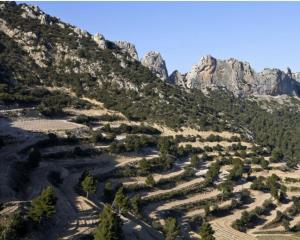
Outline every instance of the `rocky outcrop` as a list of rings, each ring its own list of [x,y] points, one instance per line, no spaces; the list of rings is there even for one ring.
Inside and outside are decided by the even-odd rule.
[[[33,61],[38,67],[45,69],[50,66],[56,69],[57,73],[66,73],[85,74],[97,79],[115,81],[121,87],[136,89],[135,85],[130,86],[125,83],[129,79],[118,78],[110,68],[120,66],[124,69],[115,71],[120,72],[136,65],[131,63],[139,60],[135,46],[129,42],[123,41],[111,42],[107,40],[99,33],[93,36],[86,31],[66,23],[62,22],[57,18],[47,15],[37,7],[24,4],[18,4],[11,2],[0,3],[0,32],[4,34],[17,44]],[[223,89],[231,92],[236,96],[263,95],[300,95],[300,73],[293,73],[289,67],[285,72],[278,69],[264,69],[262,72],[256,73],[247,62],[242,62],[232,58],[225,60],[219,60],[209,55],[202,58],[198,64],[194,65],[188,73],[182,74],[178,71],[174,71],[169,77],[165,62],[160,53],[152,51],[144,56],[141,60],[141,64],[150,69],[157,77],[166,82],[172,84],[188,89],[196,88],[205,92],[209,89]],[[110,57],[114,58],[113,66],[109,65],[107,59],[113,60]],[[99,50],[110,49],[104,52]],[[51,37],[47,36],[50,32]],[[106,58],[108,54],[112,55]],[[33,24],[37,25],[32,28]],[[122,79],[123,83],[119,84]]]
[[[36,64],[43,68],[47,66],[47,62],[49,61],[49,57],[47,52],[47,48],[43,45],[37,45],[38,38],[36,34],[32,32],[24,32],[14,28],[12,28],[8,25],[6,21],[0,18],[0,31],[4,33],[11,38],[21,46],[23,50],[27,52],[34,60]]]
[[[23,12],[21,15],[23,18],[28,19],[38,19],[42,25],[51,25],[54,23],[51,21],[51,17],[43,12],[38,6],[31,6],[24,4],[20,6],[23,10]]]
[[[300,89],[299,83],[294,78],[294,76],[289,68],[287,69],[286,73],[278,69],[266,69],[259,73],[255,73],[248,62],[242,62],[232,58],[227,60],[218,60],[209,55],[201,59],[199,63],[193,66],[190,72],[188,72],[183,82],[186,82],[186,88],[195,88],[200,89],[205,92],[209,89],[213,90],[222,89],[232,92],[235,96],[262,95],[280,95],[284,94],[293,95],[299,95]],[[176,80],[172,82],[176,84]]]
[[[202,58],[199,63],[193,66],[190,72],[187,73],[186,78],[186,82],[187,88],[197,88],[203,90],[204,92],[210,89],[225,89],[232,92],[237,96],[247,94],[251,91],[251,85],[255,80],[254,72],[248,63],[239,61],[235,59],[223,60],[218,60],[209,55]]]
[[[167,81],[168,79],[168,74],[165,62],[162,57],[160,53],[155,51],[150,51],[142,58],[141,62],[144,66],[149,68],[157,77],[164,81]]]
[[[97,33],[92,37],[93,39],[93,40],[97,43],[98,47],[102,49],[106,49],[107,47],[106,41],[103,35],[99,33]]]
[[[134,44],[130,43],[126,41],[116,41],[115,44],[120,48],[123,53],[127,53],[130,57],[138,61],[139,60],[137,51]]]
[[[185,75],[180,73],[179,71],[175,70],[169,77],[167,82],[171,84],[173,84],[186,88]]]
[[[292,75],[295,80],[299,82],[300,82],[300,72],[295,72],[297,73],[293,73]]]
[[[79,38],[84,38],[84,37],[88,38],[90,36],[88,32],[77,27],[74,27],[73,30],[75,32]]]
[[[255,94],[262,95],[280,95],[284,94],[291,95],[299,95],[300,91],[300,86],[298,82],[294,79],[293,78],[291,71],[287,71],[287,73],[284,72],[278,69],[264,69],[262,72],[258,73],[256,77],[257,81],[256,85],[253,89],[253,93]]]

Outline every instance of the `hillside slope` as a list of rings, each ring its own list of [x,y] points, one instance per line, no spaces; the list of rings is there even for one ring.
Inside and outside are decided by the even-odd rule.
[[[54,17],[49,16],[36,7],[12,3],[1,3],[0,20],[0,30],[1,34],[0,45],[2,50],[0,54],[1,98],[5,103],[27,102],[32,103],[32,94],[28,93],[28,89],[39,86],[64,87],[71,89],[79,96],[83,95],[103,102],[106,107],[121,111],[126,116],[130,119],[143,120],[158,122],[177,128],[184,125],[217,130],[231,129],[239,131],[248,137],[256,139],[260,144],[268,146],[271,150],[276,147],[281,149],[288,159],[296,159],[299,154],[299,115],[297,106],[300,101],[291,98],[292,104],[278,108],[277,103],[268,103],[269,112],[260,108],[261,102],[236,97],[229,92],[217,90],[208,92],[205,96],[200,90],[194,89],[186,90],[173,84],[169,84],[156,77],[152,72],[138,61],[133,46],[129,44],[114,43],[106,40],[100,35],[94,36],[85,31],[65,23]]]

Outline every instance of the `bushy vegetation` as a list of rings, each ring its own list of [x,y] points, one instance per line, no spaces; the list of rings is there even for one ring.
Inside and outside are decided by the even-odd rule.
[[[238,230],[244,232],[248,229],[253,227],[261,222],[262,219],[260,218],[264,215],[269,215],[270,213],[270,211],[274,210],[276,207],[277,206],[272,203],[272,200],[266,200],[263,204],[262,206],[258,206],[253,210],[249,212],[247,211],[242,212],[242,214],[241,218],[236,220],[233,224],[233,227]]]
[[[200,229],[199,234],[201,237],[201,239],[206,240],[215,240],[215,237],[212,235],[215,233],[210,224],[211,223],[205,222],[201,225]]]
[[[72,36],[73,29],[69,27],[62,29],[57,24],[47,25],[41,24],[38,19],[27,20],[21,17],[22,10],[20,6],[15,4],[8,4],[6,11],[2,11],[0,17],[4,19],[13,27],[17,27],[27,32],[31,31],[40,37],[33,45],[41,44],[46,46],[50,44],[54,47],[57,42],[65,44],[73,50],[77,49],[79,57],[88,61],[101,63],[102,71],[97,73],[98,79],[92,76],[88,72],[76,73],[72,70],[79,64],[69,61],[61,62],[59,69],[51,63],[51,55],[55,50],[48,48],[50,58],[47,63],[48,67],[44,69],[39,68],[19,46],[1,33],[1,52],[0,56],[1,68],[1,83],[6,84],[3,96],[14,94],[14,78],[17,74],[21,80],[19,85],[32,86],[40,85],[63,86],[70,88],[79,95],[84,95],[104,102],[105,106],[120,111],[130,119],[160,122],[177,129],[183,125],[189,125],[218,131],[231,129],[243,133],[248,129],[257,142],[263,146],[279,150],[283,155],[285,159],[299,159],[299,130],[298,125],[300,118],[300,114],[297,110],[297,106],[282,107],[268,112],[260,107],[259,103],[241,98],[237,98],[228,92],[211,91],[207,96],[195,89],[187,92],[177,87],[165,83],[156,78],[150,71],[138,62],[128,61],[124,58],[127,68],[122,68],[118,59],[113,54],[125,55],[109,43],[109,48],[104,50],[99,49],[96,44],[89,36],[80,38]],[[59,113],[64,104],[64,100],[50,98],[41,104],[41,111],[46,114]],[[132,83],[138,89],[123,89],[109,78],[110,72]],[[50,18],[55,23],[59,22],[56,18]],[[100,81],[101,85],[96,84]]]
[[[95,177],[88,172],[83,176],[81,183],[82,190],[86,193],[86,195],[87,199],[89,196],[89,194],[94,194],[96,193],[97,185],[97,181]]]
[[[73,122],[81,124],[90,125],[91,125],[96,122],[101,121],[106,121],[111,122],[116,121],[124,119],[123,118],[117,115],[113,115],[106,114],[99,116],[93,116],[79,115],[72,119]]]
[[[232,226],[236,229],[240,231],[244,232],[249,228],[253,227],[255,223],[259,221],[259,218],[257,214],[253,212],[243,211],[242,214],[241,218],[236,220],[233,224]]]
[[[179,234],[179,226],[178,226],[175,218],[170,218],[172,217],[165,219],[165,224],[163,228],[163,230],[165,237],[166,240],[176,240],[176,239]]]
[[[100,220],[98,226],[95,231],[94,235],[94,239],[97,240],[121,240],[123,235],[122,228],[122,222],[119,216],[113,210],[111,206],[107,205],[107,207],[106,205],[101,213],[100,218]]]
[[[18,240],[24,238],[24,237],[27,232],[27,225],[28,219],[21,212],[17,212],[10,215],[2,215],[0,219],[0,240]]]
[[[28,213],[29,218],[31,219],[38,224],[44,223],[48,220],[55,214],[56,204],[57,199],[55,195],[54,191],[52,187],[48,187],[44,189],[43,190],[39,196],[38,196],[32,200],[31,206]]]
[[[265,179],[264,177],[260,176],[254,180],[250,187],[254,190],[258,190],[263,191],[270,192],[273,197],[277,200],[282,200],[285,198],[286,192],[287,190],[285,185],[280,182],[280,179],[277,175],[273,174],[271,176]]]
[[[161,133],[159,130],[150,126],[143,125],[127,125],[122,123],[119,127],[113,128],[111,128],[108,124],[103,127],[103,131],[112,133],[117,134],[127,133],[130,134],[142,134],[157,135]]]
[[[124,141],[122,142],[113,142],[109,147],[109,151],[113,153],[130,152],[138,152],[144,148],[147,147],[155,147],[156,145],[156,139],[155,137],[142,135],[143,136],[135,135],[127,135]]]

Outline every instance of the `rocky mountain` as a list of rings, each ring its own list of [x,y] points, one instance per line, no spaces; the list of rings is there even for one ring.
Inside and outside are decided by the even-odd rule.
[[[237,96],[261,95],[265,94],[274,95],[286,94],[291,95],[299,95],[299,73],[292,73],[291,69],[286,72],[276,69],[267,69],[257,74],[249,64],[235,59],[219,60],[210,56],[205,57],[186,74],[175,71],[169,77],[165,62],[160,53],[152,51],[146,54],[139,62],[137,52],[133,44],[122,41],[116,42],[110,41],[100,34],[93,35],[81,29],[61,21],[57,18],[50,16],[43,12],[37,7],[11,2],[1,2],[0,10],[0,102],[24,102],[27,92],[38,86],[47,87],[65,88],[71,90],[79,96],[85,96],[102,102],[108,108],[120,111],[129,119],[135,120],[161,122],[172,127],[179,127],[186,124],[203,128],[226,129],[233,128],[240,129],[241,122],[254,132],[259,132],[263,127],[255,129],[258,125],[254,118],[250,126],[248,116],[236,115],[242,109],[255,110],[257,115],[263,116],[267,114],[252,102],[248,102],[247,98],[235,100],[229,92],[212,91],[205,95],[203,93],[210,89],[214,90],[225,89]],[[278,127],[276,117],[269,116],[274,126]],[[291,125],[288,115],[287,125]],[[26,101],[32,101],[31,95]],[[234,115],[239,119],[232,119]],[[19,92],[12,91],[17,88]]]
[[[185,88],[186,88],[186,74],[181,74],[178,70],[174,70],[176,71],[173,71],[171,75],[169,77],[167,81],[171,84],[177,85],[182,87]]]
[[[12,81],[28,79],[33,79],[38,83],[45,83],[49,80],[48,84],[64,84],[68,82],[74,87],[76,85],[79,91],[88,91],[91,89],[99,89],[106,84],[113,84],[119,88],[134,89],[138,89],[140,85],[155,81],[156,77],[146,68],[137,62],[138,58],[137,52],[134,45],[124,41],[112,42],[107,40],[100,34],[92,35],[86,31],[61,21],[57,18],[48,15],[43,12],[37,7],[11,2],[9,3],[0,3],[0,33],[2,35],[2,48],[10,52],[2,55],[1,67],[6,75],[7,81]],[[18,49],[18,53],[12,53],[13,47],[7,46],[12,44],[16,45],[14,50]],[[17,61],[9,61],[9,54],[11,59],[15,56],[20,59]],[[23,70],[26,68],[32,70],[29,72]],[[22,63],[19,65],[15,62]]]
[[[135,47],[135,45],[133,45],[133,44],[126,41],[116,41],[115,44],[125,53],[129,54],[130,57],[138,61],[139,60],[137,51]]]
[[[296,78],[299,78],[299,74],[293,74],[289,68],[286,73],[278,69],[265,69],[261,72],[257,73],[253,70],[249,63],[245,62],[242,62],[232,58],[227,60],[219,60],[209,55],[202,58],[198,64],[194,65],[190,71],[185,76],[176,71],[170,76],[170,82],[177,85],[184,86],[185,88],[192,89],[194,88],[199,89],[205,92],[209,89],[211,90],[222,89],[232,92],[236,96],[263,95],[281,95],[285,94],[294,96],[298,96],[300,93],[300,85]]]
[[[29,55],[34,64],[41,68],[54,68],[56,73],[64,73],[71,72],[83,74],[87,74],[91,77],[97,79],[97,84],[103,84],[103,80],[108,80],[108,76],[120,87],[132,89],[137,89],[136,85],[132,83],[132,79],[121,77],[118,73],[120,67],[128,72],[133,73],[133,63],[148,68],[154,76],[168,83],[183,87],[185,89],[198,89],[202,91],[222,89],[231,92],[236,96],[265,95],[283,95],[300,96],[300,73],[294,73],[289,69],[285,72],[278,69],[265,69],[258,73],[253,70],[249,63],[240,61],[233,58],[226,60],[220,60],[208,55],[202,58],[198,64],[194,65],[188,73],[182,74],[175,70],[169,77],[165,62],[160,53],[153,51],[146,54],[139,63],[138,53],[134,45],[126,41],[120,41],[112,42],[108,40],[101,34],[92,35],[86,31],[61,21],[44,13],[37,7],[24,4],[17,5],[13,3],[1,3],[0,8],[0,31],[13,40],[24,51]],[[114,66],[119,69],[109,70],[109,74],[103,73],[103,69],[107,69],[106,62],[114,61]],[[104,55],[114,55],[108,61]]]
[[[164,81],[167,81],[168,79],[168,73],[165,62],[162,57],[160,53],[155,51],[151,51],[145,54],[145,55],[141,60],[142,65],[149,68],[157,77]]]

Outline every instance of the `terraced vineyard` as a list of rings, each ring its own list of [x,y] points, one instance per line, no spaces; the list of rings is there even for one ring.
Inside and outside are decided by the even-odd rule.
[[[106,204],[114,204],[114,196],[118,190],[122,189],[123,193],[130,203],[126,211],[120,212],[126,239],[164,239],[163,231],[166,219],[170,217],[176,219],[182,239],[200,239],[199,230],[202,222],[209,222],[214,230],[214,237],[219,240],[235,239],[240,240],[267,239],[268,235],[280,239],[282,235],[297,239],[292,237],[299,227],[300,213],[298,206],[300,170],[288,168],[284,162],[273,163],[267,150],[242,138],[239,134],[231,132],[216,132],[185,128],[175,130],[147,122],[129,121],[120,113],[105,109],[102,104],[85,98],[93,104],[91,110],[65,109],[68,114],[62,119],[31,118],[23,114],[24,109],[18,109],[18,117],[10,110],[6,112],[6,118],[1,118],[1,135],[7,135],[12,140],[2,148],[3,166],[11,170],[1,176],[8,185],[1,185],[1,196],[9,197],[13,190],[17,191],[24,202],[12,202],[4,206],[1,215],[5,216],[15,211],[36,196],[48,185],[53,185],[57,197],[56,212],[54,221],[45,231],[33,234],[32,239],[53,239],[57,238],[68,239],[79,239],[92,233],[99,223],[99,215]],[[18,180],[20,174],[15,168],[13,159],[24,162],[33,147],[41,153],[41,161],[38,167],[28,173],[29,181],[20,183],[23,179]],[[82,177],[87,171],[97,179],[96,192],[87,197],[81,186]],[[132,207],[132,199],[138,199],[138,204]],[[13,155],[6,154],[15,148]]]

